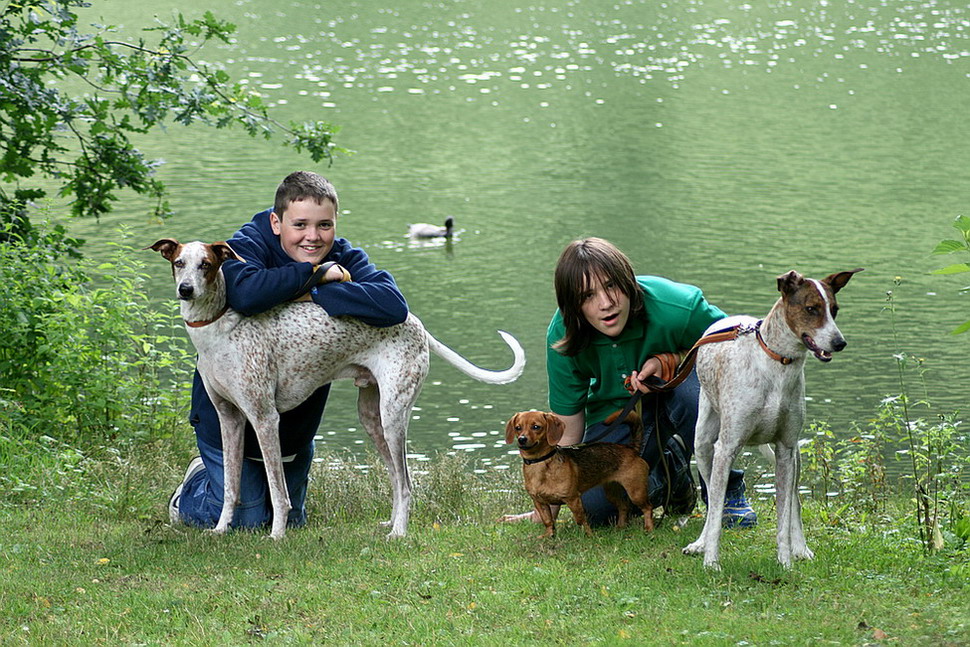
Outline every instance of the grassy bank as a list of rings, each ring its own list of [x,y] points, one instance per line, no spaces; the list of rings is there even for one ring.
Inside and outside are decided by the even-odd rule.
[[[840,517],[836,526],[812,499],[806,503],[806,532],[817,559],[784,571],[774,560],[774,513],[769,500],[757,504],[763,522],[756,530],[726,532],[722,548],[723,572],[710,573],[680,550],[700,532],[701,519],[693,518],[680,530],[668,519],[650,536],[635,528],[601,530],[591,539],[566,522],[555,540],[537,540],[537,526],[495,524],[499,514],[527,506],[518,473],[474,475],[461,458],[441,456],[419,477],[410,533],[406,539],[388,542],[377,522],[388,515],[389,498],[382,469],[356,470],[340,455],[314,466],[309,525],[274,543],[263,533],[238,532],[221,538],[167,523],[166,500],[186,458],[162,443],[144,445],[127,456],[112,451],[70,460],[38,488],[23,488],[0,508],[0,640],[3,644],[208,645],[272,644],[403,645],[584,644],[795,645],[839,644],[970,645],[970,558],[964,545],[925,555],[900,501],[881,516]]]

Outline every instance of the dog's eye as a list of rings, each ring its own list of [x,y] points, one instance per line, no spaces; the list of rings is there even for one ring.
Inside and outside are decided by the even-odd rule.
[[[835,319],[837,316],[839,310],[838,306],[833,306],[830,310],[832,318]]]
[[[522,430],[522,429],[521,425],[516,425],[513,429],[517,432],[521,432]]]
[[[185,266],[185,262],[181,259],[176,259],[173,263],[173,265],[177,268],[182,268]]]
[[[207,261],[201,261],[199,268],[203,270],[207,270],[211,267],[211,263]]]
[[[533,430],[537,430],[541,429],[541,426],[537,424],[533,424],[532,427]]]
[[[805,311],[810,315],[814,316],[818,314],[818,308],[815,306],[806,306]]]

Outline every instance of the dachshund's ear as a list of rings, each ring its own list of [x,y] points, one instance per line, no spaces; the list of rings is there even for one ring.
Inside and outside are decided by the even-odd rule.
[[[517,413],[507,422],[506,429],[506,443],[509,444],[513,443],[517,435],[515,427],[518,423],[519,414]]]
[[[546,413],[544,415],[547,426],[546,438],[549,444],[554,446],[559,444],[565,429],[564,423],[560,417],[552,413]]]

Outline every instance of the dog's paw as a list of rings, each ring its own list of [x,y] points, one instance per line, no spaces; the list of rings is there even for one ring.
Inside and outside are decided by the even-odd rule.
[[[694,542],[683,548],[683,554],[688,555],[693,555],[702,554],[704,551],[704,544],[703,540],[699,539]]]

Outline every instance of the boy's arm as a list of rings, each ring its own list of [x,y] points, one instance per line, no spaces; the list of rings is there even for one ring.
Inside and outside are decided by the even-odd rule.
[[[395,325],[403,322],[408,317],[408,307],[404,297],[390,273],[380,270],[373,265],[363,250],[356,248],[349,248],[341,253],[335,260],[350,274],[351,280],[347,282],[328,282],[314,286],[310,292],[312,300],[325,309],[330,316],[351,316],[371,325],[382,327]]]
[[[233,239],[228,242],[230,246],[244,261],[228,260],[221,266],[226,282],[228,304],[236,311],[247,316],[258,314],[295,298],[314,270],[309,263],[292,262],[281,267],[268,267],[268,260],[260,247],[246,240]]]

